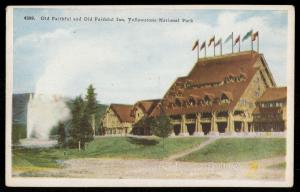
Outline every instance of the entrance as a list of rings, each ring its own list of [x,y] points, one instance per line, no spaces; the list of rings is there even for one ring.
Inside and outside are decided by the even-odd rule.
[[[211,130],[211,123],[201,123],[204,134],[207,135]]]
[[[220,122],[218,123],[217,124],[218,128],[218,132],[221,133],[225,133],[226,128],[227,126],[227,122]]]
[[[193,135],[195,131],[195,123],[191,123],[193,124],[187,124],[187,130],[189,134],[189,135]]]
[[[173,127],[175,135],[179,135],[180,133],[180,131],[181,127],[179,123],[178,125],[174,125]]]
[[[235,132],[241,132],[242,124],[243,123],[239,121],[235,121],[234,124],[234,128]]]

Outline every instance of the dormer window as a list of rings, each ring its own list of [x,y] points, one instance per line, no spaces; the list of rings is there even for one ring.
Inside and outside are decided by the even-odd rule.
[[[190,97],[188,103],[189,101],[189,105],[192,106],[196,105],[196,102],[193,97]]]
[[[212,102],[211,98],[207,95],[205,95],[204,99],[204,103],[207,105],[212,104]]]
[[[226,94],[222,93],[220,99],[220,104],[226,103],[230,103],[230,99]]]
[[[182,104],[181,103],[179,99],[178,98],[175,100],[175,104],[177,107],[181,107]]]

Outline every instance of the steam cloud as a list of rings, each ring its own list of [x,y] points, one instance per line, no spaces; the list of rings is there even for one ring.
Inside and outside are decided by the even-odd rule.
[[[40,139],[49,139],[50,130],[59,123],[69,119],[71,117],[69,108],[67,106],[64,100],[61,96],[53,95],[48,95],[38,94],[33,97],[31,94],[28,105],[27,120],[27,139],[32,137]]]

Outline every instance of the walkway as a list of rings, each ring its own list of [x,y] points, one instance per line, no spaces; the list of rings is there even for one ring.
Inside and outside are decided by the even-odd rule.
[[[18,172],[14,172],[14,176],[41,177],[90,178],[113,179],[194,179],[208,179],[212,181],[215,179],[234,179],[238,181],[245,179],[249,179],[265,181],[284,181],[285,175],[285,169],[275,168],[273,169],[267,168],[267,166],[285,162],[285,157],[284,156],[244,162],[230,162],[226,163],[202,162],[203,163],[195,162],[170,161],[150,159],[116,159],[94,158],[71,159],[64,162],[65,167],[61,168],[48,169],[36,171]],[[99,185],[105,186],[105,181],[103,181]]]
[[[203,148],[213,142],[219,138],[217,137],[209,137],[208,140],[202,143],[195,147],[185,151],[175,154],[172,155],[166,158],[165,160],[172,161],[178,159],[187,155],[194,152],[199,150]]]

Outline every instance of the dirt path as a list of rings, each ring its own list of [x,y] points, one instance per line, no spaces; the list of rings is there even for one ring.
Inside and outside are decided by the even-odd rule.
[[[161,179],[240,179],[252,179],[275,180],[284,180],[285,169],[273,169],[267,168],[267,166],[284,162],[285,157],[277,157],[275,158],[265,159],[261,160],[244,162],[218,163],[207,162],[207,163],[184,162],[178,161],[152,160],[136,160],[114,159],[88,158],[68,160],[64,162],[64,168],[60,169],[54,169],[32,173],[28,175],[21,174],[20,176],[60,177],[85,178],[114,178],[121,179],[125,178],[146,179],[152,178]]]
[[[187,155],[194,152],[199,150],[203,148],[209,144],[213,142],[219,138],[215,137],[209,137],[208,140],[202,143],[195,147],[188,150],[186,150],[182,152],[174,154],[166,158],[166,160],[170,161],[178,159]]]

